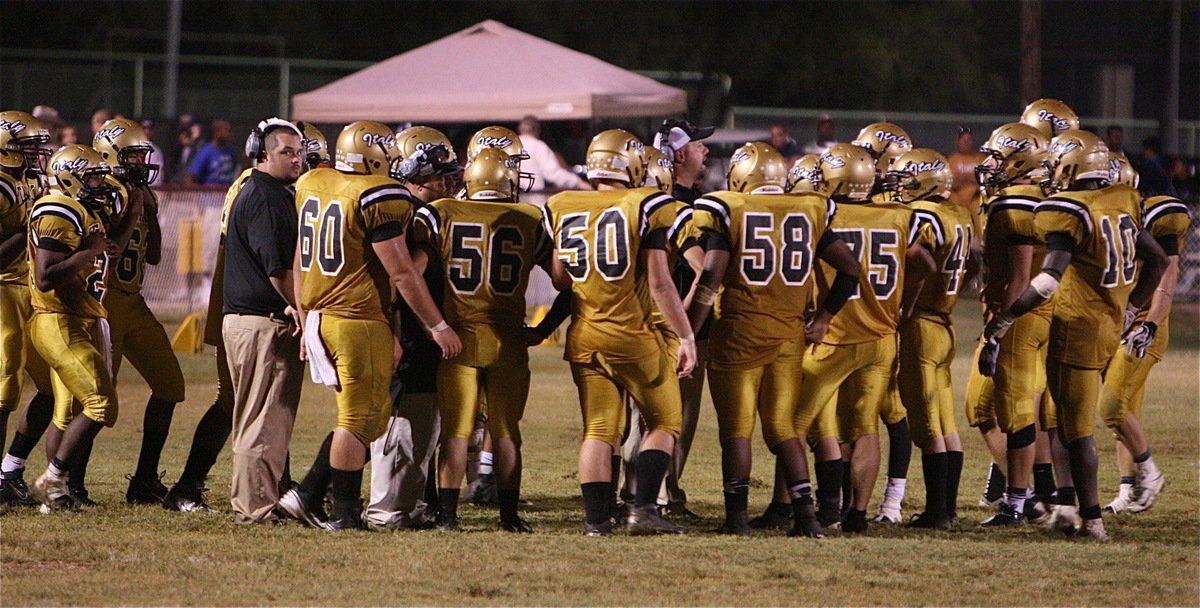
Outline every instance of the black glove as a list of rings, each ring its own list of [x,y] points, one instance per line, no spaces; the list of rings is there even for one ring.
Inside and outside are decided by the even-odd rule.
[[[1000,337],[994,337],[985,341],[977,363],[979,372],[986,377],[993,377],[996,371],[1000,347]]]

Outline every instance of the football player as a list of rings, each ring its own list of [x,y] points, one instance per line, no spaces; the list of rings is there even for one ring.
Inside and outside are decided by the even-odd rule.
[[[160,167],[151,160],[152,144],[138,123],[128,119],[118,118],[105,122],[94,137],[93,147],[114,170],[113,185],[118,194],[115,200],[122,203],[132,198],[141,198],[140,214],[132,218],[133,226],[128,241],[108,275],[105,302],[110,328],[114,382],[124,358],[128,358],[149,385],[151,393],[144,415],[142,444],[135,473],[129,479],[125,501],[134,504],[161,504],[168,491],[156,472],[169,430],[175,406],[185,398],[183,375],[165,330],[147,306],[141,291],[147,265],[158,265],[162,254],[162,235],[157,216],[159,205],[157,196],[149,187]],[[122,218],[130,210],[121,208],[113,216]]]
[[[992,474],[1003,471],[1006,488],[996,505],[997,514],[982,523],[987,526],[1008,526],[1045,519],[1045,512],[1034,500],[1030,488],[1036,454],[1037,425],[1044,388],[1042,367],[1048,343],[1053,301],[1048,300],[1019,320],[999,344],[1001,355],[995,375],[989,379],[974,371],[968,389],[967,414],[972,425],[979,427],[990,447],[989,434],[997,440],[1002,432],[1006,439],[993,450],[993,458],[1004,466],[993,465]],[[982,253],[986,273],[981,293],[987,320],[1007,308],[1028,285],[1032,268],[1040,268],[1046,253],[1045,244],[1038,239],[1034,224],[1034,211],[1043,194],[1033,182],[1044,175],[1042,163],[1049,140],[1036,128],[1020,123],[1010,123],[996,128],[980,150],[987,156],[977,168],[980,183],[990,196],[982,209],[985,219]]]
[[[849,508],[839,526],[846,532],[861,532],[867,529],[866,511],[880,462],[878,423],[882,406],[888,398],[895,365],[900,306],[907,274],[919,269],[929,272],[935,269],[929,251],[935,247],[928,231],[920,231],[911,208],[891,202],[870,202],[870,197],[875,181],[875,160],[863,147],[838,143],[820,156],[818,190],[839,205],[831,227],[856,256],[864,269],[846,307],[830,322],[828,334],[803,361],[803,376],[796,416],[796,433],[809,439],[819,460],[816,466],[819,486],[818,518],[824,527],[838,525],[838,495],[842,487],[843,461],[850,461],[852,489]],[[834,269],[825,267],[817,276],[819,302],[833,296]]]
[[[466,200],[444,198],[421,207],[413,224],[414,263],[421,270],[430,256],[440,259],[444,272],[443,287],[445,316],[463,341],[463,352],[439,365],[437,388],[442,427],[438,465],[439,509],[436,521],[440,530],[458,531],[457,505],[466,467],[467,445],[478,417],[481,398],[486,396],[488,430],[494,450],[501,530],[513,532],[531,532],[530,526],[517,515],[521,470],[521,436],[519,427],[528,395],[530,376],[524,330],[525,296],[530,271],[538,264],[548,268],[549,246],[540,219],[540,210],[532,205],[518,203],[520,177],[515,162],[500,148],[483,148],[476,153],[464,172]]]
[[[437,509],[436,477],[429,474],[438,443],[439,417],[436,389],[437,371],[443,352],[427,331],[428,324],[414,310],[415,303],[405,298],[395,301],[391,311],[394,327],[399,333],[405,356],[395,371],[390,389],[393,407],[385,435],[371,445],[372,474],[370,499],[367,514],[368,525],[404,528],[431,528]],[[400,132],[394,140],[401,159],[393,172],[408,192],[413,212],[426,204],[453,195],[460,168],[450,142],[442,132],[424,126],[414,126]],[[441,306],[443,277],[439,258],[431,258],[423,274],[423,281],[435,305]],[[405,226],[406,236],[412,234]]]
[[[970,279],[968,265],[971,254],[974,227],[970,210],[950,200],[954,177],[948,161],[935,150],[916,148],[897,157],[885,180],[885,188],[893,193],[895,201],[910,204],[921,230],[933,232],[934,249],[930,249],[937,271],[906,288],[904,318],[899,327],[899,375],[907,380],[899,386],[900,396],[912,422],[913,443],[921,449],[926,493],[925,511],[912,519],[908,527],[950,529],[950,505],[956,503],[962,463],[962,446],[955,424],[952,393],[951,370],[955,352],[955,337],[952,316],[959,291]]]
[[[1035,220],[1038,233],[1048,249],[1040,271],[1012,305],[997,312],[984,328],[984,345],[979,358],[980,372],[989,376],[994,373],[1001,340],[1016,320],[1058,293],[1051,322],[1047,361],[1047,383],[1057,409],[1058,432],[1067,448],[1083,524],[1078,533],[1089,539],[1108,540],[1101,516],[1097,482],[1097,453],[1093,435],[1100,388],[1100,373],[1121,340],[1123,313],[1128,304],[1139,310],[1149,302],[1167,263],[1167,256],[1148,230],[1143,230],[1141,199],[1131,188],[1110,188],[1111,168],[1107,148],[1098,137],[1088,132],[1071,130],[1054,137],[1047,152],[1047,190],[1058,193],[1038,204]],[[1135,351],[1150,346],[1156,327],[1134,320],[1125,338]]]
[[[322,382],[336,385],[337,422],[301,485],[280,497],[279,506],[290,516],[308,524],[335,530],[357,529],[363,527],[360,491],[368,445],[386,431],[390,410],[389,381],[403,353],[398,329],[387,317],[393,285],[410,304],[447,358],[456,356],[462,347],[456,333],[445,321],[413,265],[405,239],[413,205],[407,190],[393,178],[412,169],[411,163],[423,164],[425,153],[402,157],[392,130],[374,121],[358,121],[347,126],[338,137],[335,169],[317,169],[304,174],[296,183],[296,198],[301,227],[295,262],[297,296],[305,321],[305,354],[314,368],[332,366],[333,378],[323,374]],[[328,524],[315,517],[329,484],[333,492],[333,512]]]
[[[38,503],[30,498],[24,478],[25,461],[45,431],[53,413],[53,396],[49,368],[30,343],[28,323],[33,314],[28,284],[27,227],[30,208],[43,191],[46,154],[45,145],[49,143],[49,133],[45,125],[28,113],[17,111],[0,111],[0,451],[5,443],[8,417],[17,407],[25,372],[29,374],[37,390],[20,417],[11,447],[0,465],[0,505],[34,506]]]
[[[321,168],[332,168],[333,165],[330,156],[327,140],[324,134],[320,129],[310,122],[296,121],[295,125],[300,131],[302,135],[302,144],[304,151],[303,163],[305,171]]]
[[[681,398],[668,355],[648,321],[648,312],[636,297],[636,266],[644,266],[652,297],[679,340],[677,374],[689,376],[695,364],[695,338],[671,279],[666,248],[690,218],[691,210],[655,188],[642,188],[646,167],[643,143],[627,131],[612,129],[596,135],[589,146],[586,159],[588,177],[598,191],[557,193],[546,204],[544,216],[555,250],[551,274],[556,288],[572,291],[572,322],[567,331],[565,354],[579,392],[584,424],[579,473],[585,511],[585,531],[590,535],[611,535],[612,457],[619,447],[625,420],[622,392],[628,392],[638,403],[647,429],[638,458],[636,502],[627,522],[632,534],[682,533],[682,528],[660,517],[654,501],[668,468],[681,421]]]
[[[712,308],[718,288],[723,287],[720,318],[713,325],[709,365],[710,391],[718,414],[726,517],[720,532],[738,535],[750,534],[747,506],[751,467],[750,445],[756,414],[762,418],[764,441],[782,464],[793,511],[792,536],[822,537],[824,533],[817,522],[804,449],[793,422],[800,388],[801,369],[807,342],[820,343],[831,319],[843,306],[857,284],[860,264],[847,246],[829,228],[837,205],[818,193],[786,194],[787,170],[782,154],[766,143],[747,143],[734,152],[727,175],[729,191],[706,194],[695,201],[693,223],[704,232],[705,254],[704,269],[689,311],[693,328],[702,325]],[[806,332],[803,304],[811,298],[814,265],[819,258],[838,271],[832,291]]]
[[[901,507],[905,493],[907,473],[912,453],[911,434],[904,403],[900,396],[897,384],[898,374],[894,373],[889,384],[888,395],[879,412],[889,436],[887,479],[884,498],[877,509],[873,521],[879,523],[899,523],[902,518]],[[906,131],[897,125],[885,121],[866,125],[851,143],[867,149],[875,160],[875,183],[872,190],[872,200],[876,202],[893,202],[893,195],[885,191],[884,178],[899,156],[913,149],[912,140]],[[849,496],[849,485],[844,485],[844,498]],[[851,477],[847,475],[842,483],[847,483]]]
[[[29,219],[28,255],[34,266],[30,275],[31,300],[35,312],[30,323],[33,344],[53,371],[55,398],[54,426],[47,435],[47,453],[53,455],[45,472],[30,487],[31,495],[51,510],[76,508],[68,486],[68,468],[104,426],[116,423],[118,402],[111,375],[106,312],[103,304],[109,256],[120,251],[109,239],[105,207],[113,193],[110,167],[91,146],[75,145],[63,147],[50,158],[49,168],[56,189],[36,201]],[[128,213],[140,213],[140,199],[130,200]]]
[[[1100,414],[1106,425],[1117,437],[1117,458],[1121,477],[1118,495],[1105,507],[1105,511],[1116,513],[1139,513],[1152,507],[1165,482],[1164,476],[1155,465],[1141,420],[1141,411],[1146,381],[1152,367],[1163,359],[1169,336],[1168,320],[1179,272],[1178,260],[1180,251],[1189,229],[1189,209],[1178,199],[1168,196],[1155,196],[1145,200],[1143,207],[1143,230],[1149,232],[1167,255],[1168,263],[1147,309],[1139,312],[1128,306],[1126,313],[1126,334],[1124,343],[1113,355],[1105,373],[1100,402]],[[1137,175],[1124,157],[1117,153],[1109,153],[1118,176],[1117,183],[1127,188],[1137,188]],[[1140,323],[1139,335],[1128,331],[1134,323]],[[1147,332],[1154,337],[1142,351]]]

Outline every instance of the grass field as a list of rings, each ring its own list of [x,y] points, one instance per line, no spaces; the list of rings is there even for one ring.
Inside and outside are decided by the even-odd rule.
[[[209,480],[217,515],[171,513],[155,508],[124,505],[125,476],[134,466],[147,387],[128,367],[121,380],[122,420],[98,438],[88,483],[101,508],[85,513],[44,516],[30,510],[0,516],[0,605],[203,605],[564,604],[779,605],[783,604],[994,605],[1197,605],[1200,601],[1200,545],[1198,423],[1197,311],[1180,308],[1172,321],[1172,350],[1150,376],[1144,416],[1157,460],[1170,480],[1156,508],[1140,516],[1105,518],[1113,542],[1103,545],[1077,543],[1032,527],[984,532],[976,524],[990,512],[975,506],[988,458],[977,433],[963,425],[966,459],[960,502],[961,527],[949,533],[914,532],[881,526],[853,539],[832,535],[819,541],[772,536],[730,538],[711,535],[722,514],[716,422],[708,398],[684,482],[694,509],[708,520],[680,538],[586,538],[579,533],[582,511],[575,474],[580,424],[575,390],[558,346],[538,347],[532,354],[534,384],[523,428],[526,439],[524,495],[536,505],[525,513],[538,533],[518,536],[495,533],[495,511],[463,506],[464,533],[394,532],[331,534],[296,526],[235,527],[228,505],[230,462],[227,448]],[[215,373],[211,356],[183,356],[189,400],[178,409],[163,463],[172,482],[181,470],[195,425],[213,397]],[[292,451],[298,479],[335,418],[329,391],[307,384],[296,426]],[[955,391],[960,404],[978,319],[961,313]],[[750,509],[758,512],[768,501],[772,462],[757,444]],[[1111,439],[1100,430],[1102,498],[1109,499],[1118,484]],[[914,456],[904,514],[920,511],[923,497],[919,455]],[[36,452],[29,465],[30,481],[44,468],[44,457]]]

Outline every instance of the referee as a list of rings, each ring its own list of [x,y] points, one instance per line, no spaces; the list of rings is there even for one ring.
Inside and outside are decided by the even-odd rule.
[[[279,484],[284,474],[289,445],[302,384],[303,364],[300,359],[300,326],[294,300],[292,267],[299,230],[293,192],[287,187],[300,176],[303,151],[300,132],[293,124],[274,118],[261,122],[247,143],[247,153],[257,153],[257,164],[232,205],[227,227],[223,294],[224,300],[222,332],[233,389],[233,466],[231,500],[237,523],[260,523],[276,520],[273,509],[279,498]]]

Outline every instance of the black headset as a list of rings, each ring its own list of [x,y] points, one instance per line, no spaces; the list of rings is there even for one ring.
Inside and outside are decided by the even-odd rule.
[[[299,129],[292,123],[277,117],[271,117],[260,122],[254,127],[248,136],[245,144],[244,151],[247,157],[253,160],[258,160],[264,149],[264,140],[267,132],[276,128],[284,128],[290,130],[303,139],[303,135]]]

